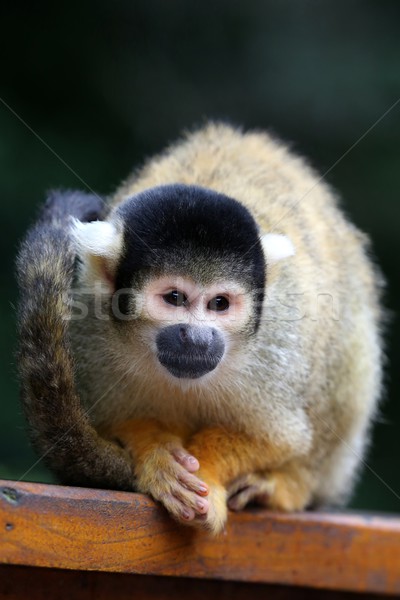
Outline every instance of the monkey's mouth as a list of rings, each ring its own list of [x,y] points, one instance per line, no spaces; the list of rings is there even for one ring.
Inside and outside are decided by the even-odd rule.
[[[178,354],[170,352],[158,352],[158,359],[160,364],[166,368],[170,374],[177,378],[197,379],[214,370],[221,360],[223,353],[219,355],[197,354]]]

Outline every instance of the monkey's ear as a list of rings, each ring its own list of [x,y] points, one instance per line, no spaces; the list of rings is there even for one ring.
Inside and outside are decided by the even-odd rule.
[[[72,233],[78,248],[78,253],[83,254],[101,257],[110,260],[117,260],[121,254],[122,244],[122,234],[113,223],[106,221],[96,221],[87,223],[83,223],[74,219]]]
[[[261,242],[266,258],[268,264],[274,264],[285,258],[295,255],[295,248],[291,241],[287,236],[280,234],[269,233],[261,236]]]
[[[101,280],[112,290],[114,286],[115,278],[115,271],[122,252],[123,238],[122,231],[114,223],[107,221],[96,221],[88,223],[83,223],[75,219],[72,230],[72,235],[75,241],[77,248],[77,253],[82,261],[82,266],[81,273],[88,284]]]

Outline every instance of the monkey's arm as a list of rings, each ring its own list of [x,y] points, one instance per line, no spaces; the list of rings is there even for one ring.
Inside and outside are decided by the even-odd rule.
[[[298,457],[293,456],[293,448],[282,444],[277,445],[262,437],[251,437],[243,433],[231,432],[224,428],[210,427],[200,431],[193,436],[188,445],[188,451],[199,459],[200,469],[198,476],[203,478],[213,488],[226,490],[225,500],[229,495],[228,506],[234,510],[241,510],[250,502],[255,502],[273,509],[291,511],[304,509],[309,503],[312,487],[312,477],[305,461]]]
[[[83,221],[100,219],[104,210],[102,201],[96,196],[79,192],[52,192],[42,210],[38,222],[29,231],[21,246],[17,260],[17,277],[20,290],[18,310],[18,332],[19,338],[18,363],[21,386],[22,405],[29,425],[31,440],[38,454],[63,483],[124,489],[133,489],[133,475],[129,458],[123,450],[111,442],[104,440],[91,425],[75,388],[74,365],[68,335],[68,325],[71,314],[71,289],[74,273],[75,253],[69,232],[71,216]]]
[[[131,454],[139,491],[150,494],[157,500],[161,501],[170,513],[179,521],[207,528],[215,534],[223,529],[227,516],[227,500],[230,495],[229,506],[235,510],[243,509],[251,500],[279,510],[293,510],[305,508],[310,496],[310,483],[308,470],[294,460],[292,448],[270,444],[266,439],[252,437],[220,427],[204,428],[191,437],[189,431],[182,427],[168,428],[154,420],[134,419],[115,426],[107,434],[119,438]],[[187,457],[197,458],[196,469],[188,468]],[[198,470],[198,462],[201,468],[195,476],[190,471]],[[186,454],[182,449],[187,448]]]
[[[192,474],[199,469],[199,464],[196,458],[183,449],[190,433],[187,428],[178,426],[167,428],[154,419],[132,419],[115,425],[104,431],[104,435],[112,439],[118,439],[130,454],[134,469],[138,492],[150,494],[153,498],[162,502],[167,509],[178,521],[185,522],[193,520],[197,516],[204,516],[209,507],[209,501],[203,497],[208,495],[208,485]]]

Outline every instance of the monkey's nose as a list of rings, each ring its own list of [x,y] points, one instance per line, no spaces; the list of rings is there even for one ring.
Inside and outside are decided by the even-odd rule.
[[[183,323],[165,327],[158,333],[156,341],[157,347],[157,355],[160,362],[173,376],[180,378],[197,378],[215,369],[224,354],[225,346],[223,335],[216,329],[208,326],[196,326]]]
[[[187,347],[191,347],[204,351],[211,347],[217,331],[214,328],[188,325],[184,324],[179,325],[179,337],[183,345]]]

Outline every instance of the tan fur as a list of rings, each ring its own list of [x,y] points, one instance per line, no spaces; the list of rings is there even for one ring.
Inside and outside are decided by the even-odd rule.
[[[290,153],[284,145],[263,133],[242,133],[227,126],[211,124],[185,138],[149,162],[120,188],[112,201],[115,206],[129,196],[150,187],[170,183],[197,184],[231,196],[249,208],[263,233],[287,234],[295,249],[295,255],[269,267],[261,329],[245,356],[239,352],[218,367],[218,375],[185,388],[164,376],[151,362],[151,350],[146,345],[148,324],[129,324],[124,353],[107,320],[88,319],[86,323],[72,323],[72,340],[78,357],[80,390],[94,424],[119,437],[132,451],[140,489],[162,500],[170,484],[159,487],[158,468],[167,472],[173,463],[165,451],[165,432],[184,426],[185,434],[180,433],[177,441],[201,461],[199,475],[209,485],[211,506],[208,517],[192,521],[218,532],[225,523],[227,490],[238,493],[237,482],[253,489],[237,496],[231,507],[242,508],[248,501],[261,498],[275,509],[298,510],[311,504],[341,503],[352,491],[356,471],[365,450],[370,422],[375,413],[381,385],[381,346],[379,334],[379,279],[367,256],[367,239],[343,216],[331,191],[300,158]],[[134,419],[157,419],[158,433]],[[143,426],[145,443],[138,434]],[[131,425],[120,431],[131,418]]]

